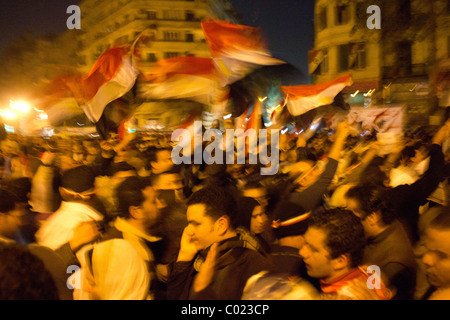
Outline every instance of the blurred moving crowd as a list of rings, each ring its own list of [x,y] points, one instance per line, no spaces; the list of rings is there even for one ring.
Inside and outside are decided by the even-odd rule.
[[[280,166],[277,175],[265,176],[260,174],[261,164],[174,164],[171,159],[172,144],[170,135],[129,133],[122,139],[99,140],[89,137],[29,137],[11,134],[1,143],[0,170],[0,299],[122,300],[127,299],[185,300],[192,299],[248,300],[385,299],[450,299],[450,215],[449,206],[450,142],[450,120],[441,126],[422,128],[388,149],[379,142],[376,134],[353,134],[347,122],[340,123],[335,131],[321,130],[311,134],[279,135]]]

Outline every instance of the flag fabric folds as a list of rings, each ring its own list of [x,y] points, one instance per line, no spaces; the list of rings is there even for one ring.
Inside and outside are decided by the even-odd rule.
[[[222,83],[229,84],[241,79],[262,65],[274,65],[287,63],[281,60],[273,58],[268,50],[268,46],[261,32],[258,28],[248,26],[229,23],[225,21],[215,20],[209,20],[201,23],[202,28],[212,56],[217,68],[223,76]]]
[[[311,85],[287,86],[281,86],[281,89],[286,96],[286,101],[289,112],[291,115],[296,116],[300,115],[320,106],[330,104],[333,102],[335,96],[347,86],[351,85],[353,82],[350,74],[345,75],[327,82]]]
[[[75,84],[80,82],[82,78],[82,74],[75,74],[62,75],[39,87],[36,91],[34,105],[36,105],[38,109],[45,111],[47,113],[50,124],[56,126],[67,120],[84,113],[82,108],[79,105],[72,92],[71,87]]]
[[[185,99],[205,104],[212,104],[217,98],[217,96],[222,96],[222,88],[218,85],[217,76],[213,62],[211,58],[207,58],[186,56],[187,57],[178,57],[166,59],[158,61],[157,67],[149,77],[150,80],[142,84],[141,91],[144,97],[152,99]]]
[[[116,47],[106,51],[96,62],[87,76],[81,80],[81,83],[73,83],[71,88],[76,100],[84,111],[89,120],[94,123],[98,122],[107,104],[119,98],[131,90],[135,83],[138,73],[137,69],[132,65],[132,54],[129,47]]]

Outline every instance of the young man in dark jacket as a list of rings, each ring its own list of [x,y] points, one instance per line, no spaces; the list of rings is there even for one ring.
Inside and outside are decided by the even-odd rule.
[[[167,297],[171,300],[205,299],[222,300],[237,300],[241,299],[244,287],[250,277],[264,270],[273,271],[273,267],[270,259],[260,252],[255,244],[241,237],[236,230],[236,212],[234,198],[221,187],[208,187],[197,191],[189,198],[187,212],[188,225],[185,229],[181,241],[180,250],[176,261],[171,267],[168,283]]]

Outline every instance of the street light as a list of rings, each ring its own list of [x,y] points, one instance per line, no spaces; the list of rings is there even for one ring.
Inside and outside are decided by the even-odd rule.
[[[17,116],[13,111],[7,110],[3,110],[5,111],[0,111],[0,115],[6,120],[12,120],[16,118]]]
[[[23,113],[26,113],[30,111],[31,107],[27,102],[23,101],[18,101],[10,100],[10,108],[14,110],[16,110]]]

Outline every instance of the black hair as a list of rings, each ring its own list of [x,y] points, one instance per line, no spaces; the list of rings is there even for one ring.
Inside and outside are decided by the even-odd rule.
[[[128,163],[124,161],[116,163],[112,166],[111,173],[113,175],[118,172],[135,171],[136,171],[136,168]]]
[[[259,202],[256,200],[252,198],[248,197],[242,197],[238,199],[237,200],[237,206],[236,210],[238,211],[238,221],[239,219],[238,225],[250,230],[253,211],[256,207],[260,206]]]
[[[15,204],[14,199],[14,195],[10,192],[4,189],[0,189],[0,213],[7,213],[12,210],[14,209]]]
[[[28,195],[31,191],[31,179],[27,177],[19,177],[21,178],[16,178],[9,180],[5,183],[5,187],[14,195],[17,202],[27,203],[29,199],[28,200]]]
[[[88,166],[83,165],[70,169],[63,173],[62,178],[62,187],[70,189],[76,192],[83,192],[88,190],[94,187],[95,179],[95,173],[94,169]]]
[[[51,273],[46,269],[42,260],[35,256],[24,246],[14,243],[0,243],[0,300],[59,300],[59,293]]]
[[[229,218],[230,227],[234,229],[238,226],[239,223],[237,215],[236,206],[236,202],[232,194],[224,188],[212,185],[207,186],[193,193],[188,200],[187,206],[198,204],[204,204],[206,208],[205,213],[211,217],[215,221],[221,217],[225,215]]]
[[[122,181],[119,185],[116,190],[116,194],[118,202],[118,212],[120,217],[126,218],[130,218],[129,207],[132,206],[139,206],[145,201],[145,197],[142,191],[147,187],[152,185],[151,180],[147,178],[143,178],[138,176],[131,176]]]
[[[359,213],[362,215],[361,218],[364,219],[371,214],[378,211],[381,215],[382,221],[385,225],[389,225],[395,220],[396,216],[393,210],[386,204],[385,200],[385,194],[386,190],[381,187],[366,185],[368,186],[356,186],[349,189],[344,197],[357,200],[359,204]]]
[[[371,163],[364,169],[360,176],[358,185],[372,185],[380,187],[383,187],[385,182],[387,178],[386,173],[382,170],[381,169],[378,164],[374,163],[373,164]]]
[[[365,242],[364,230],[360,220],[349,210],[342,208],[327,209],[320,207],[314,211],[309,218],[309,228],[313,227],[322,230],[326,233],[326,246],[333,260],[341,255],[350,255],[350,266],[353,268],[359,266],[362,261]]]

